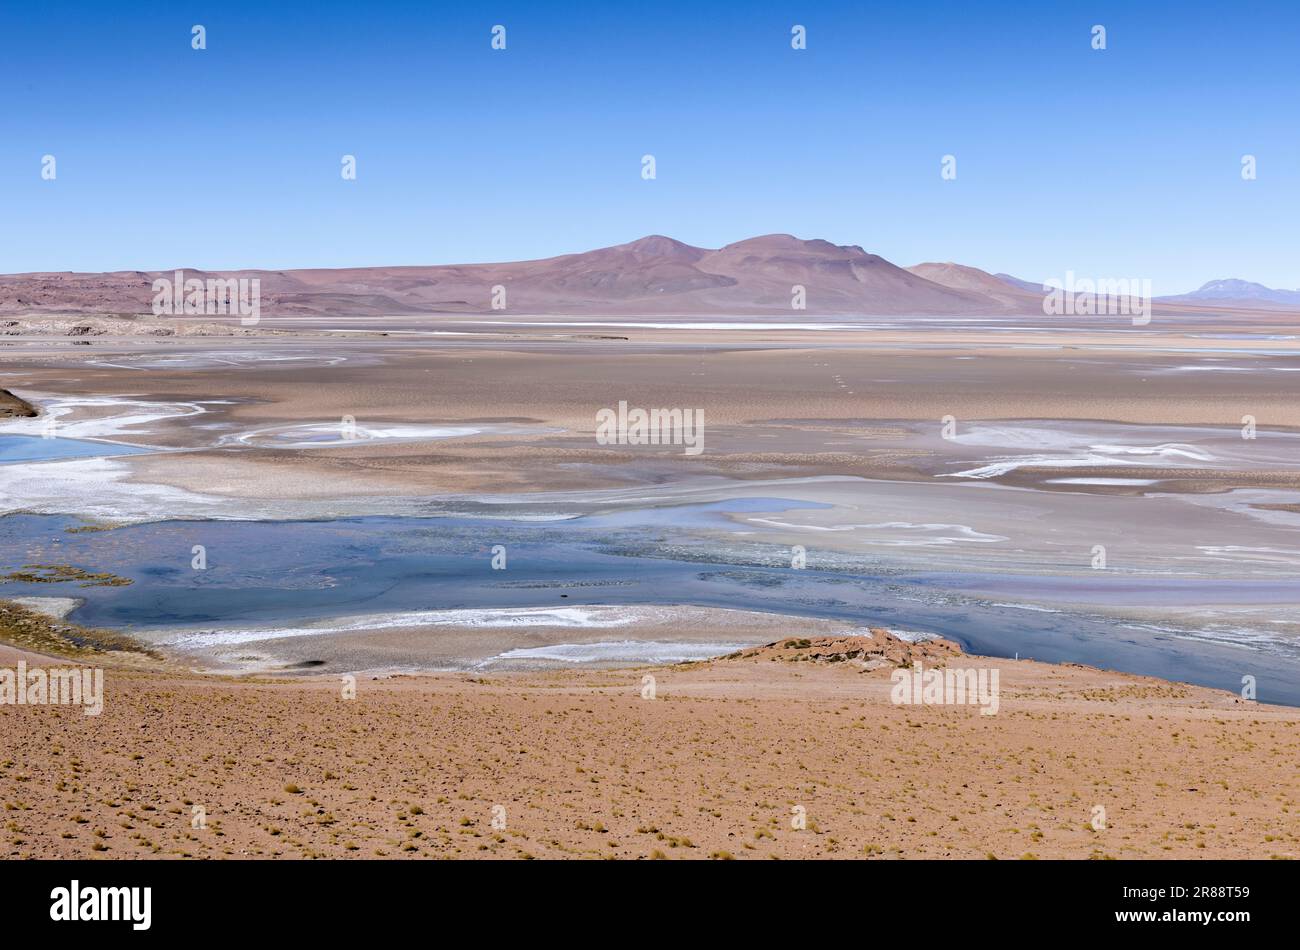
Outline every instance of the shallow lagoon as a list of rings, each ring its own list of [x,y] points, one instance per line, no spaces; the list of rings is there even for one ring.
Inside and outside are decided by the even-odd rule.
[[[151,450],[140,447],[89,440],[65,438],[48,438],[26,435],[0,435],[0,464],[73,458],[122,456],[144,453]]]
[[[1114,578],[1099,586],[1093,578],[1050,578],[878,570],[864,562],[836,564],[832,569],[791,569],[788,549],[775,546],[722,544],[699,529],[721,524],[727,512],[807,505],[771,499],[749,500],[542,522],[463,517],[403,518],[382,517],[319,521],[169,521],[69,534],[81,522],[62,516],[16,515],[0,518],[0,567],[6,572],[24,564],[72,564],[131,577],[130,587],[84,588],[71,584],[0,584],[0,596],[78,596],[86,601],[70,618],[80,623],[131,630],[141,637],[182,628],[287,625],[333,617],[466,608],[684,604],[817,617],[942,634],[981,654],[1076,662],[1240,691],[1243,674],[1257,677],[1260,700],[1300,705],[1300,652],[1285,645],[1228,645],[1183,637],[1167,629],[1128,625],[1090,610],[1118,597],[1128,604],[1210,602],[1294,602],[1294,593],[1281,581],[1223,581],[1221,591],[1203,579]],[[1022,580],[1025,595],[1054,605],[1054,611],[1009,603]],[[506,570],[492,569],[495,545],[505,546]],[[207,569],[194,569],[195,545],[202,545]]]

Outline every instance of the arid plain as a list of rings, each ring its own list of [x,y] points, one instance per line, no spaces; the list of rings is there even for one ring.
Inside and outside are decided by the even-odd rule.
[[[107,666],[105,711],[4,707],[7,855],[483,856],[1294,857],[1300,840],[1295,762],[1300,681],[1300,601],[1291,588],[1300,557],[1300,436],[1293,313],[1167,307],[1142,327],[1118,317],[1055,319],[1024,312],[967,315],[959,298],[948,313],[917,317],[638,314],[270,314],[255,329],[224,321],[16,312],[0,342],[3,387],[40,414],[0,421],[0,434],[34,437],[117,449],[54,457],[34,441],[0,471],[6,595],[53,615],[36,639],[0,635],[28,652]],[[917,659],[1001,670],[1001,710],[891,703],[890,671]],[[597,413],[620,404],[701,411],[703,450],[598,442]],[[128,637],[127,650],[79,647],[79,624]],[[821,650],[819,637],[854,638],[854,650]],[[863,665],[874,644],[890,644],[884,666]],[[121,580],[95,586],[56,565]],[[340,698],[340,679],[351,676],[357,698]]]

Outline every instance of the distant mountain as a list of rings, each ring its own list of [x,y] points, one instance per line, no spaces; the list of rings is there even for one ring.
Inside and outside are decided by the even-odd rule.
[[[710,250],[653,234],[629,243],[539,260],[474,264],[330,269],[210,271],[182,268],[185,280],[258,278],[263,316],[402,316],[443,313],[502,317],[514,314],[593,316],[680,315],[949,315],[1042,314],[1042,285],[954,263],[922,263],[904,269],[858,246],[770,233]],[[160,271],[0,274],[0,313],[149,314],[155,279],[174,279],[176,268]],[[1169,307],[1300,308],[1300,291],[1279,291],[1240,281],[1213,281],[1192,295],[1162,299]],[[791,305],[801,292],[806,305],[802,311]]]
[[[1237,279],[1221,279],[1208,282],[1192,293],[1158,298],[1160,302],[1223,306],[1238,309],[1300,309],[1300,290],[1289,290],[1273,289],[1258,283]]]
[[[943,263],[922,263],[905,268],[910,272],[925,279],[953,288],[980,294],[1001,302],[1013,309],[1020,309],[1027,304],[1041,308],[1042,287],[1020,282],[1013,284],[1003,277],[970,266],[947,262]]]
[[[570,315],[765,314],[930,314],[1007,312],[1005,295],[940,283],[912,273],[860,248],[772,233],[714,249],[699,248],[656,234],[626,244],[534,261],[459,265],[265,271],[255,270],[211,272],[184,268],[184,278],[259,278],[262,314],[274,316],[451,313],[492,315],[493,287],[505,287],[505,313]],[[35,273],[0,276],[0,312],[149,313],[155,278],[173,279],[175,270],[101,273]],[[796,285],[805,289],[806,311],[792,308]]]
[[[998,273],[993,275],[998,279],[1016,288],[1041,296],[1044,292],[1044,288],[1041,282],[1026,281],[1005,273]]]

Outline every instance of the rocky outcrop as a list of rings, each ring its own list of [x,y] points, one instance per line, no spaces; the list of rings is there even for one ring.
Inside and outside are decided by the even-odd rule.
[[[726,659],[755,659],[785,662],[807,662],[820,664],[849,663],[867,670],[906,667],[918,661],[928,665],[939,665],[962,654],[961,648],[951,641],[935,638],[912,642],[893,635],[884,628],[870,627],[869,636],[855,635],[792,638],[741,651]]]
[[[6,390],[0,388],[0,418],[27,418],[39,416],[39,411],[29,403]]]

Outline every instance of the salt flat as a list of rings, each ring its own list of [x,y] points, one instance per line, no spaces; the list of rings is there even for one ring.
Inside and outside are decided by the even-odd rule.
[[[42,407],[61,433],[144,448],[132,457],[50,460],[0,468],[0,508],[74,515],[110,525],[197,517],[227,520],[462,515],[545,522],[585,517],[646,531],[684,506],[775,496],[802,507],[720,513],[691,530],[719,551],[734,544],[806,549],[813,564],[848,556],[881,570],[1006,571],[1030,577],[1154,578],[1195,577],[1230,584],[1279,575],[1296,567],[1300,461],[1297,408],[1283,373],[1194,372],[1188,369],[1245,365],[1273,370],[1300,369],[1300,357],[1276,350],[1287,336],[1270,313],[1253,333],[1240,323],[1220,333],[1205,319],[1141,328],[998,317],[1006,328],[993,335],[960,318],[809,321],[804,327],[777,320],[508,319],[477,322],[460,315],[422,318],[423,329],[455,338],[376,337],[413,319],[367,317],[356,335],[320,333],[321,322],[278,320],[274,332],[210,339],[98,339],[85,348],[48,342],[0,352],[8,385]],[[667,447],[604,446],[593,440],[596,412],[623,399],[634,405],[700,408],[708,421],[705,452],[690,458]],[[621,337],[587,339],[564,331],[599,322],[619,326]],[[1028,604],[1075,596],[1026,583],[1020,593]],[[44,419],[0,422],[0,432],[35,433]],[[1290,625],[1294,604],[1275,604],[1279,619]],[[1254,439],[1240,437],[1245,416],[1255,420]],[[1092,563],[1099,545],[1109,560],[1103,573]],[[1291,637],[1273,623],[1261,635]]]

